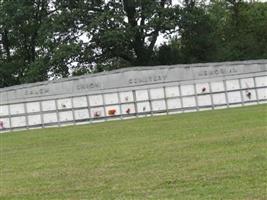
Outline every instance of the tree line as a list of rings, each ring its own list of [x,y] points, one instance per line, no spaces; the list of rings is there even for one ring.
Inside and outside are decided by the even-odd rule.
[[[53,78],[65,77],[111,70],[125,67],[138,66],[207,62],[261,59],[267,58],[267,3],[254,1],[232,0],[214,0],[208,1],[184,0],[179,4],[172,4],[171,0],[35,0],[0,0],[0,87],[47,80]],[[166,42],[158,46],[157,41],[162,36],[166,37]]]

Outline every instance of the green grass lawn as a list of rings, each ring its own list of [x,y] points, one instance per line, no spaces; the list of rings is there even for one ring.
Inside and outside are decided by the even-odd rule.
[[[0,176],[0,199],[78,199],[199,199],[263,199],[267,199],[267,105],[193,113],[110,122],[88,125],[27,131],[8,134],[0,134],[1,145]]]

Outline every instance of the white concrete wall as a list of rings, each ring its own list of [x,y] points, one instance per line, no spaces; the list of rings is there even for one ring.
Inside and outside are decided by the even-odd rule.
[[[220,80],[216,79],[188,82],[150,85],[146,87],[138,88],[133,88],[95,94],[87,94],[79,96],[59,98],[21,103],[0,105],[0,121],[3,127],[0,126],[0,130],[13,130],[19,128],[43,127],[52,126],[58,126],[66,124],[78,124],[83,122],[90,123],[94,121],[116,119],[152,115],[160,113],[172,113],[194,111],[208,109],[224,108],[234,106],[240,106],[254,104],[267,103],[267,75],[262,76],[234,78],[235,79]]]

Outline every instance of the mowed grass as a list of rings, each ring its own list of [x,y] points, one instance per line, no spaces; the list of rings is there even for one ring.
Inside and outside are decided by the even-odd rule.
[[[110,122],[88,125],[27,131],[0,135],[1,140],[0,187],[0,199],[94,199],[213,199],[267,199],[267,105],[193,113]]]

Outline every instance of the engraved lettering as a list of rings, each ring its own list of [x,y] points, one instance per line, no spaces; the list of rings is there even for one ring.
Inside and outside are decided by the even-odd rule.
[[[219,68],[220,69],[216,68],[218,69],[205,70],[198,73],[198,76],[202,77],[203,76],[209,76],[207,75],[211,76],[215,75],[216,76],[220,75],[224,75],[236,73],[239,71],[236,68],[232,67],[227,69]]]
[[[149,76],[142,78],[130,78],[128,81],[128,82],[130,85],[135,84],[151,83],[156,82],[161,82],[166,80],[168,76],[166,75],[157,75],[153,76]]]
[[[100,84],[94,82],[92,83],[84,84],[80,84],[76,86],[76,89],[80,91],[84,90],[88,90],[96,88],[100,88]]]
[[[38,89],[27,89],[24,91],[24,95],[27,96],[36,96],[45,94],[49,93],[49,89],[45,88],[42,88]]]

